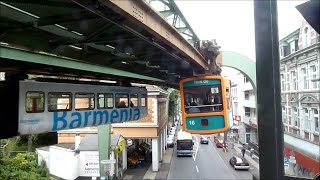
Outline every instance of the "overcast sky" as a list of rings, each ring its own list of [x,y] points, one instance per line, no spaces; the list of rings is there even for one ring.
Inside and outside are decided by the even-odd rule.
[[[226,0],[222,1],[218,0],[175,0],[176,3],[188,22],[199,38],[203,40],[208,39],[216,39],[218,43],[222,48],[221,50],[235,51],[255,60],[254,23],[253,1],[247,0],[242,0],[234,1]],[[302,17],[300,13],[296,10],[295,6],[302,3],[306,2],[306,0],[278,0],[278,18],[279,38],[281,39],[295,30],[299,27]]]

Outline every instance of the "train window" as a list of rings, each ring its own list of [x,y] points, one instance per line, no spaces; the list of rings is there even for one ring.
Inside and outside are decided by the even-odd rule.
[[[97,97],[98,95],[97,99],[98,97],[97,104],[97,108],[100,109],[106,109],[113,108],[114,106],[114,101],[113,94],[109,93],[107,94],[98,94]]]
[[[129,104],[129,95],[127,94],[117,94],[115,95],[115,99],[116,107],[119,108],[127,108]]]
[[[31,91],[26,93],[26,103],[25,108],[26,106],[26,112],[29,113],[35,113],[44,112],[44,92],[39,92]]]
[[[130,102],[131,100],[130,104],[130,107],[138,107],[138,94],[131,94],[130,97]]]
[[[146,94],[142,94],[141,97],[141,105],[142,107],[146,107],[147,103],[146,100],[147,102],[147,95]]]
[[[49,112],[58,111],[70,111],[72,108],[72,97],[71,93],[59,92],[49,92],[48,95],[48,110]]]
[[[78,110],[90,110],[94,109],[95,105],[94,106],[95,96],[93,93],[76,93],[75,96],[75,109]]]

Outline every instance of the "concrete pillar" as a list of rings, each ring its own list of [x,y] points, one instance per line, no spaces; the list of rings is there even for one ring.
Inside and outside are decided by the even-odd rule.
[[[160,131],[160,137],[159,135],[160,140],[159,144],[160,143],[159,149],[160,155],[160,159],[159,157],[160,163],[162,161],[163,157],[163,143],[164,139],[163,138],[162,131]]]
[[[158,137],[156,138],[152,138],[152,171],[158,171],[159,169],[159,142]]]
[[[167,143],[168,131],[168,125],[166,125],[165,128],[165,142],[166,148],[168,148],[167,145],[166,141]]]
[[[166,149],[166,142],[167,142],[166,138],[166,134],[165,130],[166,130],[165,127],[162,131],[163,139],[164,140],[163,143],[163,149],[162,147],[163,155]]]
[[[162,135],[158,136],[158,160],[160,163],[161,157],[161,136]]]

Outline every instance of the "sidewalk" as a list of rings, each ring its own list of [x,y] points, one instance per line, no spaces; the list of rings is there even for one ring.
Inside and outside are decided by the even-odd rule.
[[[152,164],[150,163],[146,164],[143,166],[139,168],[133,169],[127,169],[127,170],[124,174],[122,179],[130,180],[143,179],[147,179],[151,180],[155,179],[160,180],[165,180],[167,179],[170,168],[170,165],[174,148],[167,148],[163,157],[162,163],[159,164],[160,167],[158,172],[156,172],[152,171]]]
[[[259,163],[255,160],[251,158],[253,157],[250,157],[250,151],[248,150],[246,150],[246,153],[244,157],[249,163],[250,164],[254,166],[258,171],[259,169]],[[238,143],[234,143],[234,149],[236,152],[236,154],[242,156],[242,151],[241,153],[242,145]],[[232,147],[229,147],[229,151],[230,149]]]

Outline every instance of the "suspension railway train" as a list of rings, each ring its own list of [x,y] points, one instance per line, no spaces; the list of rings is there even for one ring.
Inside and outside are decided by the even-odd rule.
[[[201,76],[197,77],[193,77],[184,79],[180,81],[180,86],[181,106],[183,126],[184,131],[194,134],[212,134],[226,132],[229,130],[233,122],[231,96],[231,88],[230,81],[224,77],[218,76]]]
[[[31,80],[20,80],[19,84],[18,100],[16,103],[10,103],[11,107],[5,107],[12,112],[18,114],[18,116],[7,117],[9,121],[18,121],[18,134],[32,134],[48,132],[91,126],[95,126],[105,124],[125,122],[137,120],[147,115],[147,90],[143,87],[127,87],[106,85],[78,84],[51,82],[42,82]],[[3,110],[2,114],[7,114]],[[17,119],[12,118],[17,117]]]

